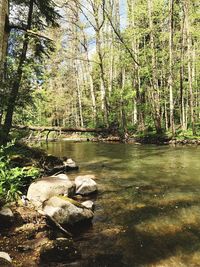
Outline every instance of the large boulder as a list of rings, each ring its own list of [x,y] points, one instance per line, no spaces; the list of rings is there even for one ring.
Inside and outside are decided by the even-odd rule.
[[[13,266],[12,263],[12,261],[8,253],[4,252],[0,252],[0,266],[2,267],[6,267]]]
[[[28,190],[27,197],[37,208],[41,207],[43,202],[53,196],[58,195],[62,195],[71,196],[73,195],[75,190],[75,186],[73,182],[70,181],[68,177],[64,174],[61,174],[57,176],[44,177],[40,179],[37,180],[30,185]]]
[[[42,262],[63,262],[70,261],[76,259],[78,255],[78,251],[74,248],[73,242],[71,239],[63,238],[58,238],[55,240],[50,240],[44,244],[43,245],[40,250],[40,258]]]
[[[85,175],[83,176],[79,176],[75,178],[76,192],[76,194],[84,195],[88,195],[97,191],[97,183],[93,180],[94,176],[92,175]]]
[[[0,226],[2,227],[6,227],[4,228],[11,226],[14,220],[14,216],[13,213],[10,208],[6,207],[2,207],[0,210]]]
[[[78,222],[87,221],[92,219],[94,215],[92,211],[84,206],[78,202],[69,198],[60,196],[55,196],[44,202],[43,210],[44,214],[50,216],[54,220],[60,224],[64,224],[73,225]]]

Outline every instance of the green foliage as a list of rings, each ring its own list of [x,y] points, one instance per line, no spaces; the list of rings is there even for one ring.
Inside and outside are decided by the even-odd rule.
[[[25,193],[25,191],[27,187],[33,179],[37,178],[39,175],[39,170],[33,167],[23,167],[25,168],[15,167],[13,168],[11,164],[8,150],[13,146],[13,143],[12,143],[5,146],[0,147],[0,199],[5,201],[7,202],[16,200],[21,194]]]
[[[32,30],[37,36],[31,35],[26,59],[23,65],[23,75],[18,98],[15,108],[14,124],[73,127],[107,127],[106,116],[107,116],[109,128],[127,130],[132,133],[151,132],[162,130],[171,131],[170,123],[170,104],[169,77],[172,70],[173,104],[173,118],[176,130],[182,123],[182,129],[188,128],[190,132],[192,127],[191,108],[190,98],[193,98],[193,107],[195,115],[195,123],[197,135],[200,131],[198,123],[200,115],[199,98],[200,70],[199,35],[199,0],[188,1],[188,12],[184,7],[187,1],[174,1],[173,12],[173,23],[172,67],[169,66],[170,56],[169,48],[170,34],[170,17],[169,2],[157,0],[147,1],[142,0],[138,1],[127,1],[127,14],[127,24],[121,27],[118,20],[117,1],[113,1],[113,5],[106,4],[106,8],[115,28],[106,19],[98,33],[96,26],[88,31],[89,20],[95,24],[95,14],[92,5],[98,6],[100,2],[93,0],[88,3],[88,10],[79,8],[74,12],[72,7],[63,6],[62,11],[50,0],[36,0],[34,9]],[[14,80],[20,57],[24,35],[22,31],[13,29],[10,35],[9,57],[7,61],[8,69],[8,80]],[[17,24],[21,25],[27,14],[26,8],[30,1],[15,0],[13,3],[19,8],[15,10],[24,10],[24,14]],[[2,90],[3,94],[3,107],[6,107],[7,93],[11,84],[7,84],[6,90]],[[57,21],[61,24],[60,28],[48,28],[48,32],[43,30],[47,25],[56,26]],[[40,38],[37,34],[41,32],[45,33],[53,42],[46,38]],[[66,22],[59,20],[59,13],[68,18]],[[97,47],[97,35],[100,39],[100,58]],[[190,89],[189,76],[190,71],[192,75],[192,90]],[[186,28],[185,17],[188,13],[188,34]],[[101,20],[102,7],[96,18]],[[128,52],[127,47],[132,51],[133,56]],[[182,117],[185,112],[185,120],[185,126]],[[180,70],[183,65],[183,72],[181,77]],[[102,71],[105,79],[102,84]],[[138,61],[138,65],[134,62],[133,57]],[[191,62],[191,71],[187,69]],[[105,106],[108,115],[105,115]],[[118,30],[119,36],[115,35]],[[180,93],[182,89],[182,100]],[[193,97],[189,96],[193,92]]]

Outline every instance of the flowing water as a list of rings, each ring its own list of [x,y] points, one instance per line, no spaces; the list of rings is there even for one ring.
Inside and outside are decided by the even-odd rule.
[[[50,143],[47,149],[52,155],[72,157],[80,167],[78,174],[96,174],[99,192],[95,200],[95,214],[92,226],[75,236],[75,242],[82,254],[82,259],[67,266],[102,267],[167,266],[171,267],[186,266],[200,266],[200,153],[200,147],[176,147],[147,145],[139,146],[128,144],[118,144],[58,142],[60,143]],[[69,175],[72,179],[78,173],[70,173]]]

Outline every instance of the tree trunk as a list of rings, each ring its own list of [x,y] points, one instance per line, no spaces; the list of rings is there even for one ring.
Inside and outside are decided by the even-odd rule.
[[[0,66],[1,74],[3,73],[3,69],[5,61],[7,47],[8,35],[8,0],[0,0]],[[2,75],[1,76],[2,78]]]
[[[154,102],[153,104],[154,108],[154,122],[156,130],[156,131],[158,134],[162,133],[162,123],[160,111],[160,100],[158,84],[157,75],[156,56],[155,46],[154,41],[153,22],[152,15],[152,1],[150,0],[148,0],[148,14],[150,33],[150,38],[151,58],[151,63],[152,73],[151,86],[153,90],[152,97],[152,98]]]
[[[22,51],[18,67],[16,77],[13,83],[8,101],[7,109],[6,114],[3,130],[5,141],[9,138],[8,137],[12,124],[13,115],[16,102],[22,78],[23,72],[23,66],[25,62],[26,58],[27,50],[28,50],[29,38],[28,34],[26,33],[24,37],[24,39]],[[26,30],[31,30],[32,19],[34,2],[35,1],[31,0],[29,6],[29,10],[27,24]]]
[[[80,83],[79,78],[79,74],[77,69],[76,72],[76,76],[77,88],[77,92],[78,104],[79,116],[80,126],[83,127],[83,118],[82,103],[82,96]]]
[[[126,74],[125,69],[122,69],[121,74],[121,94],[120,105],[121,121],[121,125],[124,133],[126,133],[127,129],[126,120],[125,105],[124,102],[124,90],[125,84]]]
[[[172,135],[175,135],[174,115],[174,109],[173,90],[173,18],[174,0],[170,0],[169,3],[169,41],[169,77],[168,81],[169,87],[169,92],[170,98],[169,96],[170,108],[170,124]]]
[[[9,18],[8,11],[8,0],[0,0],[0,91],[1,95],[4,95],[4,83],[6,72],[6,60],[7,48],[9,31],[8,30],[8,16]],[[0,128],[2,124],[3,115],[4,111],[3,99],[0,99]]]
[[[96,125],[97,121],[97,110],[95,94],[93,79],[92,74],[92,67],[89,59],[88,44],[88,42],[85,34],[83,31],[84,45],[85,55],[87,64],[86,69],[89,85],[90,89],[90,93],[92,105],[92,116],[94,125]]]
[[[186,35],[187,41],[187,46],[188,68],[188,83],[190,98],[190,102],[189,100],[190,106],[190,117],[192,128],[193,135],[196,135],[195,123],[194,104],[193,86],[192,83],[192,50],[191,45],[192,47],[191,40],[190,28],[189,15],[189,1],[187,0],[185,0],[184,3],[185,22]]]
[[[103,58],[101,44],[100,36],[100,32],[97,28],[96,33],[96,44],[97,52],[99,60],[100,72],[100,83],[101,99],[102,109],[104,117],[104,121],[107,127],[109,126],[108,115],[107,99],[106,92],[106,84],[104,70]]]
[[[181,112],[181,126],[183,131],[187,130],[186,116],[185,107],[184,87],[183,85],[184,83],[184,55],[185,41],[185,37],[184,33],[185,27],[184,28],[185,22],[185,17],[183,13],[183,15],[181,30],[181,47],[180,64],[180,94]]]

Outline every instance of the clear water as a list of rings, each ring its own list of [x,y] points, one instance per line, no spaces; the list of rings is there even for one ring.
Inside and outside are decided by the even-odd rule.
[[[100,267],[169,266],[200,266],[200,147],[194,147],[144,146],[139,146],[128,144],[115,144],[59,142],[61,143],[50,143],[47,148],[48,152],[54,155],[72,157],[80,167],[78,174],[96,174],[99,192],[95,200],[95,214],[92,226],[80,234],[76,236],[75,241],[82,254],[82,259],[67,266]],[[70,173],[71,179],[78,173]]]

